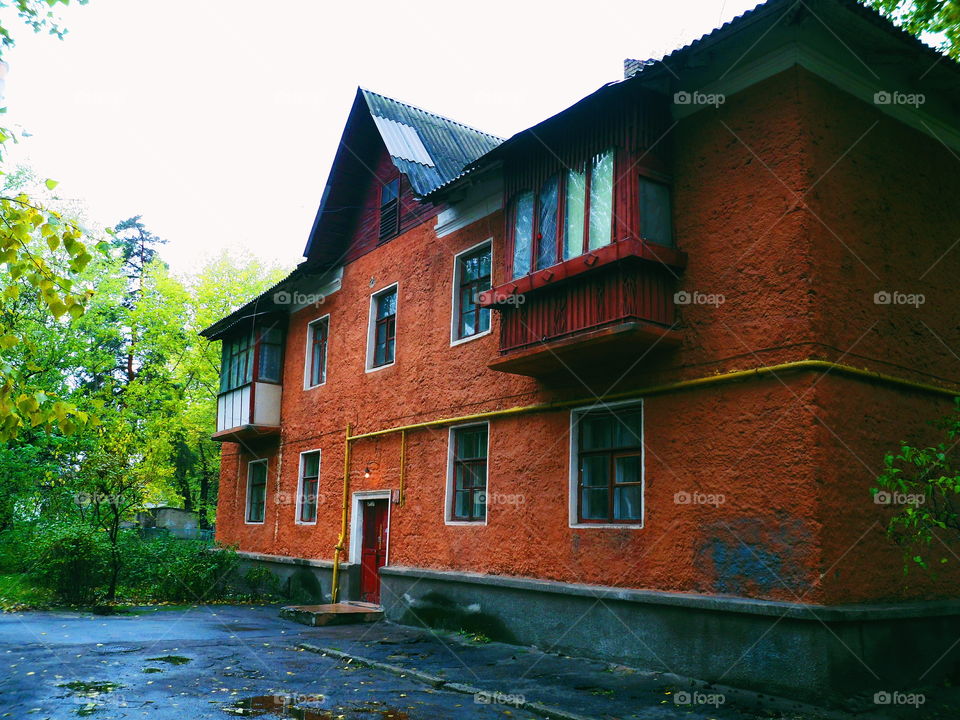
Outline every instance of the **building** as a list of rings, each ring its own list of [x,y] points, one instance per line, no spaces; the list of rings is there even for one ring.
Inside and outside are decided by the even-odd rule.
[[[955,277],[960,273],[959,66],[851,0],[773,0],[658,61],[627,61],[625,79],[605,85],[570,108],[505,141],[368,91],[358,90],[301,264],[280,284],[203,332],[225,344],[217,437],[224,442],[216,537],[289,578],[309,577],[322,598],[379,601],[393,620],[477,629],[502,639],[606,658],[781,695],[830,697],[937,682],[958,672],[960,623],[956,571],[904,579],[902,553],[883,534],[888,511],[869,492],[886,453],[907,437],[923,443],[958,392]]]

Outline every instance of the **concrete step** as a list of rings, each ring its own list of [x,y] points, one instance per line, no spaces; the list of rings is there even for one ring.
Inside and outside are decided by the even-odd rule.
[[[349,601],[334,604],[300,605],[283,607],[280,611],[280,617],[291,621],[310,626],[319,626],[366,623],[379,621],[383,616],[383,612],[380,606],[367,603]]]

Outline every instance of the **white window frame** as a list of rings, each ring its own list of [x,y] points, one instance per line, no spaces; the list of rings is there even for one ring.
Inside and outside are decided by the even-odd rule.
[[[490,246],[491,264],[491,289],[492,287],[492,274],[494,265],[493,244],[493,239],[489,238],[458,253],[454,256],[453,269],[453,280],[451,294],[451,301],[450,346],[453,347],[489,335],[492,331],[493,324],[492,311],[487,311],[491,313],[490,324],[487,330],[461,338],[457,337],[460,306],[460,296],[459,292],[460,278],[460,257],[475,252],[485,245]]]
[[[490,442],[491,434],[489,421],[457,424],[448,429],[447,469],[446,474],[444,512],[444,521],[446,525],[455,526],[480,527],[488,526],[490,511],[489,502],[485,502],[485,512],[483,521],[469,521],[453,519],[453,506],[455,495],[453,488],[454,482],[454,462],[455,444],[454,435],[456,430],[485,425],[487,430],[486,467],[486,495],[488,500],[490,493]]]
[[[319,514],[319,494],[320,482],[319,478],[322,465],[322,452],[320,448],[309,450],[301,452],[299,457],[298,486],[294,511],[295,516],[294,519],[296,525],[310,526],[317,524],[317,518]],[[317,496],[316,500],[317,510],[313,521],[303,521],[300,517],[300,509],[303,498],[304,464],[304,456],[316,453],[318,457]]]
[[[307,326],[304,371],[304,389],[308,390],[326,385],[328,370],[327,364],[330,338],[330,314],[328,313],[309,322]],[[323,381],[314,385],[309,384],[312,373],[312,350],[314,330],[314,326],[324,322],[326,320],[327,328],[327,342],[325,347],[323,360],[324,366]]]
[[[269,481],[269,471],[268,458],[262,458],[264,459],[252,460],[247,463],[247,478],[245,496],[245,501],[244,520],[246,525],[264,525],[266,518],[266,508],[268,495]],[[252,469],[254,465],[260,465],[264,465],[265,470],[264,499],[264,515],[263,520],[257,521],[253,521],[249,520],[250,512]]]
[[[370,294],[368,320],[365,372],[370,373],[379,371],[391,367],[396,364],[399,335],[399,315],[400,303],[399,282],[396,282]],[[376,303],[377,298],[395,289],[397,297],[395,319],[395,341],[393,362],[373,367],[375,348]]]
[[[645,481],[646,471],[646,456],[645,435],[646,411],[644,399],[604,403],[599,403],[572,409],[570,413],[570,445],[568,499],[569,527],[580,529],[620,529],[641,530],[645,527],[646,503]],[[639,405],[641,411],[641,483],[642,513],[639,522],[624,523],[585,523],[579,522],[578,506],[579,500],[578,488],[579,472],[579,417],[591,412]]]

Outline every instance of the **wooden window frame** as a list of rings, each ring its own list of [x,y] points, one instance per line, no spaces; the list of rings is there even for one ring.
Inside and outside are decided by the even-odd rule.
[[[322,461],[321,449],[307,450],[300,453],[300,458],[298,488],[295,515],[295,522],[299,525],[316,525],[318,513],[319,487],[320,472]],[[306,490],[306,484],[308,480],[312,480],[314,484],[313,497],[314,516],[312,520],[304,519],[303,512],[307,495]],[[305,473],[306,458],[311,455],[317,455],[317,475],[308,477]]]
[[[463,262],[482,253],[485,249],[490,255],[490,266],[491,272],[488,286],[479,288],[477,293],[492,289],[493,269],[493,244],[492,239],[488,239],[462,251],[454,256],[454,268],[452,300],[451,347],[489,334],[492,330],[492,320],[491,311],[476,304],[476,320],[480,319],[480,313],[488,313],[488,329],[467,335],[461,335],[459,330],[462,326],[463,312],[461,298],[461,292],[464,286],[462,279]],[[476,280],[468,284],[477,284]]]
[[[569,492],[570,527],[598,528],[644,529],[646,509],[645,486],[645,402],[632,401],[589,406],[571,411],[570,487]],[[640,411],[640,444],[634,446],[614,447],[597,450],[581,450],[581,424],[583,419],[591,415],[615,414],[619,411],[636,411]],[[598,519],[584,518],[582,512],[582,458],[591,455],[609,455],[607,476],[608,506],[607,518]],[[614,518],[614,489],[616,487],[639,487],[641,498],[640,518],[636,520],[622,520]],[[639,457],[640,480],[629,483],[615,483],[616,459],[622,457]],[[603,485],[585,487],[603,488]]]
[[[554,172],[546,175],[534,185],[516,190],[511,197],[507,205],[507,246],[506,261],[509,265],[506,276],[514,280],[524,277],[514,275],[514,257],[516,218],[516,199],[530,191],[533,196],[533,216],[530,264],[529,276],[573,258],[564,258],[563,251],[566,228],[565,216],[569,167],[561,167]],[[609,240],[605,245],[615,242],[615,232],[617,217],[617,186],[621,179],[618,175],[620,164],[620,149],[614,145],[610,145],[592,155],[585,161],[584,211],[581,253],[572,257],[582,256],[590,252],[590,197],[593,178],[592,164],[595,157],[610,151],[613,161],[613,186],[611,190],[611,211]],[[541,237],[540,225],[541,191],[545,183],[553,177],[557,177],[557,231],[554,239],[556,263],[543,268],[537,267]]]
[[[249,332],[229,338],[224,338],[221,351],[220,388],[218,395],[223,395],[254,383],[264,383],[282,385],[283,379],[286,333],[285,329],[275,324],[268,326],[258,326]],[[279,349],[279,378],[275,380],[260,377],[261,355],[263,347],[268,344],[275,344]],[[248,354],[250,369],[249,378],[239,383],[231,385],[224,383],[224,377],[229,377],[232,359],[244,354]],[[265,332],[276,328],[280,334],[280,340],[275,343],[266,343],[263,339]],[[231,350],[235,345],[243,348],[236,351]],[[240,340],[247,340],[241,347]]]
[[[327,378],[327,361],[329,342],[330,315],[327,314],[310,322],[307,326],[307,337],[305,357],[305,366],[304,389],[310,389],[325,385]],[[321,359],[322,365],[321,381],[314,383],[314,350],[317,343],[317,329],[323,327],[323,335]]]
[[[489,484],[489,464],[490,426],[488,422],[467,424],[454,426],[449,429],[448,440],[448,464],[446,525],[466,525],[475,526],[487,524],[489,513],[489,505],[487,501]],[[470,489],[471,493],[470,514],[465,516],[458,515],[456,511],[457,504],[456,500],[457,490],[456,486],[457,468],[468,465],[476,465],[483,462],[483,485],[472,485]],[[480,458],[463,460],[458,459],[459,433],[483,428],[485,432],[484,457]],[[473,515],[474,501],[474,496],[478,491],[483,495],[483,505],[484,511],[482,517]]]
[[[247,482],[245,500],[245,524],[252,525],[261,525],[265,524],[269,467],[268,459],[260,459],[258,460],[252,460],[247,463]],[[260,506],[261,516],[260,520],[253,520],[251,512],[253,508],[251,491],[254,486],[253,479],[253,470],[255,466],[263,466],[263,501]]]
[[[400,232],[400,203],[402,188],[402,176],[398,176],[380,184],[379,193],[378,232],[378,244],[384,243],[398,236]],[[396,196],[392,199],[384,202],[383,198],[385,190],[396,182]],[[384,221],[385,213],[394,211],[393,227],[386,227]]]
[[[370,305],[368,327],[368,336],[365,372],[373,372],[396,365],[397,341],[397,326],[399,311],[399,283],[394,283],[370,295]],[[390,362],[375,365],[376,357],[377,329],[387,323],[392,320],[392,326],[387,337],[388,342],[392,340],[392,353]],[[377,319],[379,300],[390,293],[394,293],[396,297],[394,315],[381,319]]]

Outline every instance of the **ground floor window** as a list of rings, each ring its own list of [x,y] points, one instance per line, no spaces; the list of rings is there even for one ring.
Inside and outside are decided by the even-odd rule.
[[[263,460],[251,461],[248,465],[247,497],[246,508],[246,521],[250,523],[264,523],[267,476],[267,459]]]
[[[301,454],[301,468],[300,489],[298,501],[298,523],[316,523],[320,460],[320,451],[313,451]]]
[[[449,516],[452,521],[463,522],[483,522],[486,517],[488,424],[451,428],[450,438],[451,448],[450,491],[451,506]]]
[[[583,523],[625,524],[640,525],[643,519],[643,479],[642,404],[576,411],[573,416],[574,430],[572,437],[575,444],[576,478],[575,488],[576,522]]]

